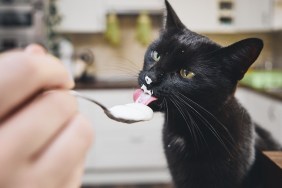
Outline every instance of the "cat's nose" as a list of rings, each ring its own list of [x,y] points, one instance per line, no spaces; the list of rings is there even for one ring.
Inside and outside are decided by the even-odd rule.
[[[144,79],[147,86],[150,87],[153,85],[156,85],[161,81],[164,74],[165,73],[159,72],[148,72],[148,73],[144,75]]]
[[[146,74],[144,78],[145,84],[148,88],[149,89],[150,89],[155,85],[157,84],[157,78],[155,76],[148,74]]]
[[[152,79],[147,75],[146,74],[145,79],[146,82],[149,86],[152,82]]]
[[[144,78],[143,86],[141,87],[146,87],[146,90],[151,91],[151,89],[152,89],[154,84],[153,80],[154,78],[150,75],[144,75],[143,80]],[[144,91],[144,88],[143,89]]]

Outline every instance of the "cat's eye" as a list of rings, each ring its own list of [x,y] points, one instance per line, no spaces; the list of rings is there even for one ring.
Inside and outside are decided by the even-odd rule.
[[[157,51],[152,51],[151,56],[154,61],[157,62],[159,61],[161,57]]]
[[[182,69],[180,70],[180,74],[183,78],[192,79],[195,75],[196,74],[186,69]]]

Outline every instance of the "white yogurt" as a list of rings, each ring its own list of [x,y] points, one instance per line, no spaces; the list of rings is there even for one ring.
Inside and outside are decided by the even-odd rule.
[[[117,118],[135,121],[144,121],[152,119],[153,115],[153,113],[152,109],[147,106],[143,104],[137,103],[130,103],[128,104],[122,105],[118,105],[113,107],[109,109],[113,116],[114,116]]]

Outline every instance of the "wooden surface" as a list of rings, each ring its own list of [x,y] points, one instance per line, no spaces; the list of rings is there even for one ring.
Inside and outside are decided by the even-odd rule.
[[[264,154],[265,154],[271,159],[279,166],[280,166],[281,169],[282,167],[282,152],[270,151],[265,151]]]

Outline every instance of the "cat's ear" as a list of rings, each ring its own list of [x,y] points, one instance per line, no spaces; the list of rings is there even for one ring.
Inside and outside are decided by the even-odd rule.
[[[244,75],[252,64],[255,62],[259,55],[263,47],[263,42],[261,39],[255,38],[248,38],[235,43],[229,46],[225,47],[220,50],[220,54],[223,59],[224,63],[228,66],[235,75],[236,80],[241,80],[244,76]]]
[[[165,29],[174,28],[180,29],[185,28],[185,27],[182,22],[181,22],[179,18],[170,4],[167,0],[165,0],[165,4],[167,12],[166,11],[166,16],[164,25]]]

